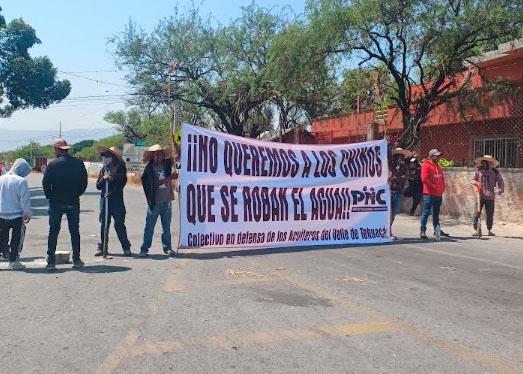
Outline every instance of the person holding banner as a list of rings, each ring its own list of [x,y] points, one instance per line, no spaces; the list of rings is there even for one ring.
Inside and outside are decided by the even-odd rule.
[[[18,261],[19,253],[23,244],[23,240],[25,231],[25,224],[29,222],[31,218],[31,201],[30,192],[27,181],[24,179],[33,170],[25,159],[16,159],[8,174],[0,176],[0,250],[8,256],[10,270],[20,270],[26,267]],[[12,237],[9,243],[9,236]]]
[[[148,206],[142,246],[138,257],[146,257],[151,246],[155,226],[159,216],[160,218],[163,232],[161,238],[164,253],[171,256],[176,255],[172,249],[172,245],[170,228],[172,216],[172,202],[174,199],[174,194],[172,183],[176,176],[172,171],[173,167],[172,152],[166,148],[156,144],[149,148],[144,154],[144,162],[146,165],[141,179]]]
[[[100,208],[100,213],[99,220],[101,224],[100,237],[100,241],[98,244],[98,249],[94,256],[103,256],[103,244],[105,239],[106,225],[107,224],[107,229],[110,225],[111,217],[114,221],[114,227],[123,250],[124,255],[128,257],[132,256],[131,249],[131,244],[128,239],[125,222],[126,210],[124,200],[123,191],[127,181],[127,170],[125,164],[119,151],[114,147],[109,148],[101,146],[97,148],[103,158],[104,167],[100,170],[96,185],[97,189],[101,191]],[[105,209],[107,209],[107,223],[105,221]],[[105,191],[106,183],[108,188],[107,197]],[[105,205],[107,200],[107,208]]]

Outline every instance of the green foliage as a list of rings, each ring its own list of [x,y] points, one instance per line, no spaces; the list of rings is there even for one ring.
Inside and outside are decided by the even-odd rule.
[[[98,146],[111,147],[116,147],[122,149],[123,145],[126,140],[124,136],[120,134],[101,139],[97,141],[89,147],[85,147],[74,155],[86,161],[100,161],[100,155],[98,150]]]
[[[165,144],[167,139],[169,139],[169,119],[168,115],[162,114],[148,114],[137,108],[127,111],[108,112],[105,116],[104,120],[110,123],[116,125],[121,134],[128,140],[132,142],[139,140],[144,140],[149,144]]]
[[[47,158],[54,157],[54,153],[53,149],[51,145],[41,145],[35,142],[30,143],[30,144],[20,147],[13,151],[6,152],[4,157],[8,160],[13,161],[18,158],[23,158],[31,162],[34,158],[39,157],[45,157]]]
[[[308,2],[308,29],[323,41],[318,44],[318,53],[327,56],[339,56],[352,63],[365,68],[384,66],[392,81],[390,98],[402,113],[404,132],[400,142],[401,147],[411,148],[417,143],[422,126],[431,111],[438,106],[468,91],[475,56],[508,39],[513,40],[521,36],[523,19],[523,5],[521,1],[505,0],[462,1],[444,0],[428,1],[420,0],[324,0]]]
[[[134,86],[138,93],[156,105],[168,105],[168,92],[169,83],[173,99],[177,99],[179,113],[192,123],[206,126],[211,123],[217,128],[233,134],[254,137],[271,127],[270,119],[275,115],[267,116],[267,110],[275,110],[275,99],[282,96],[277,87],[273,86],[268,67],[268,51],[275,37],[281,33],[287,23],[285,15],[272,13],[268,10],[253,4],[242,9],[242,15],[227,25],[216,25],[209,20],[202,19],[196,8],[182,14],[177,10],[174,16],[161,21],[155,31],[148,35],[131,22],[122,35],[113,38],[117,63],[131,72],[128,77],[129,83]]]
[[[393,103],[390,98],[391,90],[391,78],[385,66],[381,65],[376,68],[347,69],[343,71],[343,80],[340,86],[339,105],[343,112],[352,113],[358,110],[362,111],[382,109]]]
[[[438,163],[442,167],[454,167],[455,164],[453,160],[448,160],[444,158],[441,158]]]
[[[269,50],[268,76],[276,96],[274,101],[279,107],[280,116],[284,114],[291,117],[290,122],[305,122],[299,118],[304,115],[309,121],[313,118],[336,113],[338,109],[335,105],[337,92],[337,86],[334,65],[335,60],[329,61],[318,53],[318,44],[322,43],[315,33],[308,31],[305,25],[298,22],[286,28],[286,30],[276,37]],[[285,122],[286,118],[280,118],[280,122]]]
[[[72,145],[70,151],[70,153],[74,155],[81,151],[84,148],[92,146],[97,141],[93,140],[83,140],[79,142]]]
[[[16,19],[7,24],[4,17],[0,13],[0,105],[0,117],[7,117],[18,109],[33,108],[46,108],[53,103],[59,102],[69,94],[71,89],[70,82],[66,80],[60,81],[56,79],[56,71],[51,62],[47,57],[32,58],[28,53],[28,49],[42,42],[37,38],[35,30],[21,19]]]

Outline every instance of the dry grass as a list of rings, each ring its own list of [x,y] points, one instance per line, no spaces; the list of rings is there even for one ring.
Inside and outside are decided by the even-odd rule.
[[[141,177],[139,174],[133,173],[128,173],[128,182],[126,182],[130,185],[136,186],[140,186],[142,185],[141,181]]]

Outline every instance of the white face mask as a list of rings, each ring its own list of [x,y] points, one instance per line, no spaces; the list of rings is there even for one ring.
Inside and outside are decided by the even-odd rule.
[[[104,156],[103,159],[103,165],[106,166],[112,162],[112,157],[108,157]]]

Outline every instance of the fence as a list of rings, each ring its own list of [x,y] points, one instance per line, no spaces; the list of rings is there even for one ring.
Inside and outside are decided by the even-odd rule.
[[[523,168],[523,95],[520,90],[516,89],[513,95],[505,100],[494,104],[486,104],[482,110],[470,108],[463,114],[458,111],[455,106],[442,105],[433,112],[423,127],[420,136],[420,141],[415,150],[423,157],[428,154],[429,149],[437,148],[443,153],[445,158],[453,161],[455,166],[473,166],[474,159],[485,154],[489,154],[499,159],[501,167],[512,168]],[[389,108],[385,117],[381,111],[381,121],[377,122],[378,113],[370,112],[341,116],[313,121],[312,132],[317,144],[326,144],[353,143],[367,140],[372,132],[374,138],[386,138],[393,144],[398,140],[402,132],[401,117],[396,109]]]

